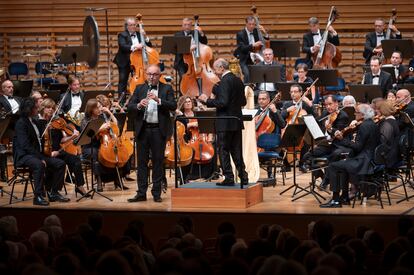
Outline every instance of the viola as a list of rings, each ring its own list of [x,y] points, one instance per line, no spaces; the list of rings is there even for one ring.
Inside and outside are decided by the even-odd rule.
[[[146,78],[145,75],[146,69],[149,65],[158,64],[160,63],[159,54],[156,50],[150,47],[146,46],[145,42],[145,38],[142,33],[144,30],[144,25],[142,21],[142,15],[137,13],[136,18],[138,27],[137,25],[138,30],[137,31],[140,35],[140,40],[143,46],[141,50],[136,50],[130,54],[130,59],[131,67],[133,72],[133,76],[129,82],[129,91],[131,95],[135,90],[136,86],[145,83]],[[165,84],[167,83],[163,75],[160,78],[160,82]]]
[[[219,80],[211,68],[210,64],[213,59],[213,53],[212,49],[208,46],[199,42],[199,33],[197,29],[199,16],[195,15],[194,17],[195,21],[194,38],[195,50],[190,53],[183,55],[183,60],[185,64],[186,62],[188,68],[185,74],[182,75],[180,87],[182,95],[189,95],[192,99],[203,93],[210,96],[214,86]]]
[[[328,68],[326,69],[336,68],[342,59],[342,55],[338,48],[334,45],[328,41],[329,32],[328,29],[334,22],[339,16],[339,15],[335,6],[332,6],[326,27],[323,36],[321,40],[318,44],[320,47],[318,52],[313,53],[312,57],[314,65],[312,66],[315,68]]]

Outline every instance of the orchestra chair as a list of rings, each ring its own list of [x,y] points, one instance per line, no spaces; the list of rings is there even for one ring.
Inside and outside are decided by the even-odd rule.
[[[276,174],[276,169],[284,167],[283,161],[285,157],[285,154],[274,151],[276,150],[280,144],[281,140],[280,134],[274,133],[264,133],[258,137],[257,146],[265,150],[262,152],[258,152],[259,163],[261,164],[261,168],[267,169],[271,168],[273,170],[272,175],[273,173],[273,178],[268,178],[264,180],[258,180],[267,183],[271,180],[274,187],[277,183]],[[287,169],[282,169],[281,174],[282,172],[282,180],[284,186],[285,184],[286,173],[285,170]]]
[[[22,62],[13,62],[9,64],[8,69],[8,73],[10,77],[15,76],[16,76],[16,80],[18,80],[20,75],[28,75],[29,69],[27,64]]]
[[[57,83],[59,82],[55,79],[51,77],[47,77],[47,75],[52,74],[52,71],[46,68],[51,66],[53,64],[50,62],[41,62],[39,61],[35,63],[35,73],[41,77],[36,80],[36,83],[42,87],[43,87],[44,84],[47,88],[51,83]]]
[[[361,181],[356,185],[357,191],[353,200],[352,208],[354,208],[357,197],[361,197],[360,205],[361,203],[362,205],[364,198],[367,200],[374,195],[374,198],[380,202],[381,209],[384,209],[383,203],[381,195],[383,190],[386,192],[389,204],[391,206],[391,202],[389,194],[389,185],[388,183],[389,179],[387,175],[387,155],[389,151],[389,147],[385,144],[381,144],[376,147],[374,154],[374,158],[371,162],[375,172],[371,175],[367,175],[363,176]]]

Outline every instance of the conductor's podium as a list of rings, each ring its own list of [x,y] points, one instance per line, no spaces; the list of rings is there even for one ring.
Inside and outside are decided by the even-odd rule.
[[[171,194],[172,208],[218,208],[223,209],[227,208],[232,209],[244,209],[259,203],[263,201],[263,186],[259,183],[251,183],[241,189],[239,183],[234,186],[218,186],[213,182],[191,182],[186,184],[185,184],[171,190]]]

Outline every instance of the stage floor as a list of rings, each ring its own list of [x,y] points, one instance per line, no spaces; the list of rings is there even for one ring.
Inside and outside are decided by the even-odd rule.
[[[129,187],[129,190],[114,190],[114,183],[106,183],[103,194],[113,199],[113,202],[109,201],[102,197],[95,195],[94,199],[86,198],[77,203],[75,197],[73,184],[66,184],[68,196],[71,200],[69,203],[51,203],[49,207],[39,207],[44,208],[65,210],[114,211],[162,212],[179,212],[216,213],[238,213],[293,214],[342,215],[414,215],[414,198],[409,201],[405,201],[399,204],[395,204],[399,199],[403,198],[403,188],[401,187],[391,192],[391,198],[392,206],[388,205],[385,192],[382,195],[385,209],[381,209],[379,202],[372,199],[368,200],[366,206],[360,205],[358,200],[354,208],[349,206],[333,209],[321,209],[317,200],[311,194],[292,203],[293,188],[282,195],[279,193],[293,184],[292,173],[287,173],[286,186],[282,185],[281,175],[277,175],[277,183],[276,187],[265,187],[263,190],[263,202],[245,209],[189,208],[173,208],[171,205],[171,189],[174,188],[174,176],[168,178],[168,189],[166,193],[162,194],[163,201],[160,203],[155,203],[152,199],[150,192],[148,192],[148,200],[144,202],[128,203],[127,200],[135,195],[136,187],[136,181],[128,181],[124,184]],[[13,204],[9,205],[9,195],[5,194],[0,199],[0,207],[5,208],[28,208],[33,209],[37,207],[32,205],[32,198],[33,194],[29,193],[25,201],[20,201],[14,200]],[[307,186],[310,180],[310,173],[304,174],[298,173],[297,180],[298,184],[303,187]],[[15,189],[15,195],[20,199],[22,195],[23,185],[18,184]],[[327,199],[330,199],[331,195],[319,190],[317,191]],[[409,195],[413,195],[414,191],[411,187],[407,187]],[[2,183],[5,191],[10,191],[12,187],[6,186]],[[135,172],[130,175],[135,179]],[[398,183],[392,183],[391,187],[395,186]],[[263,176],[266,174],[262,171]]]

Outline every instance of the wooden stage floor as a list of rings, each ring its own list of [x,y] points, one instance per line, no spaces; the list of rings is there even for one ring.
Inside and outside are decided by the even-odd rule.
[[[174,188],[174,177],[167,177],[168,181],[168,189],[166,193],[161,195],[163,199],[162,203],[157,203],[153,202],[150,192],[148,192],[148,200],[144,202],[128,203],[127,199],[135,195],[136,185],[136,181],[129,181],[124,184],[131,189],[122,191],[114,189],[113,183],[106,183],[103,194],[113,199],[113,203],[97,195],[92,199],[84,199],[79,202],[76,202],[73,185],[67,184],[68,197],[72,200],[68,203],[53,203],[48,207],[39,207],[44,208],[60,210],[117,211],[158,212],[167,212],[223,213],[284,214],[338,215],[414,215],[414,198],[396,205],[396,201],[403,198],[403,187],[391,192],[391,196],[392,206],[388,205],[385,192],[382,196],[385,209],[381,209],[379,202],[369,199],[366,206],[360,205],[358,200],[354,209],[350,206],[343,206],[342,208],[330,209],[323,209],[319,208],[319,204],[313,196],[309,195],[295,202],[291,202],[293,189],[292,189],[280,196],[280,192],[288,187],[292,184],[292,173],[287,173],[286,185],[282,186],[281,176],[278,175],[277,187],[265,187],[263,190],[263,202],[245,209],[226,209],[204,208],[173,208],[171,205],[171,189]],[[29,198],[24,201],[16,201],[9,206],[9,196],[6,194],[0,198],[0,208],[34,209],[38,207],[32,205],[32,193],[28,193]],[[306,186],[310,179],[310,173],[304,174],[298,173],[297,180],[300,186]],[[23,189],[23,185],[16,185],[15,195],[21,199]],[[319,192],[328,200],[331,195],[323,192]],[[409,195],[413,195],[414,191],[410,186],[408,189]],[[6,186],[2,183],[5,191],[10,191],[10,187]],[[135,178],[135,173],[132,173],[132,177]],[[392,183],[392,187],[398,183]]]

